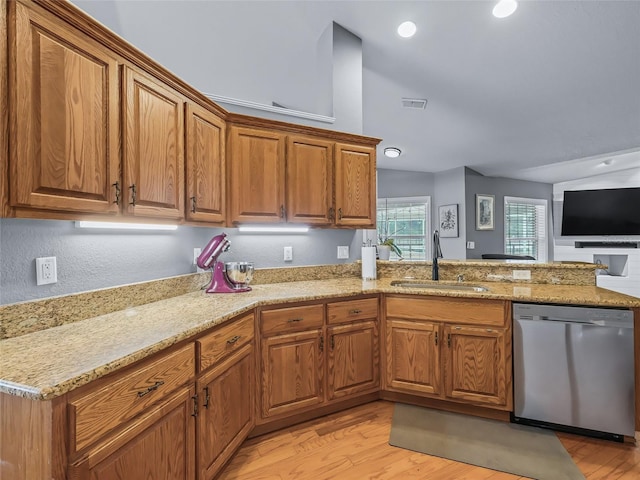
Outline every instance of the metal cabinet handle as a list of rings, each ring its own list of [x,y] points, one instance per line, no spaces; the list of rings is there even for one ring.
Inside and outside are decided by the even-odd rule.
[[[362,310],[358,309],[353,309],[349,311],[349,314],[357,314],[362,313]]]
[[[190,398],[193,400],[193,412],[191,415],[191,416],[196,417],[198,416],[198,410],[197,395],[195,395]]]
[[[435,335],[435,346],[438,346],[438,333],[436,330]]]
[[[330,206],[328,216],[329,220],[333,221],[335,218],[335,210],[332,206],[331,208]]]
[[[323,352],[324,348],[324,337],[322,336],[320,337],[319,348],[320,352]]]
[[[303,318],[292,318],[287,320],[287,323],[295,323],[303,321]]]
[[[203,407],[208,409],[210,400],[209,389],[208,387],[205,387],[204,390],[205,397],[203,405]]]
[[[227,340],[227,344],[229,344],[231,345],[236,343],[241,337],[241,336],[236,335]]]
[[[450,349],[451,345],[451,334],[447,334],[447,345]]]
[[[342,209],[343,208],[339,208],[338,211],[338,219],[341,220],[343,216]]]
[[[335,347],[335,343],[334,339],[335,335],[332,334],[330,338],[330,343],[331,351],[333,351]]]
[[[196,213],[196,197],[194,196],[190,197],[190,198],[192,202],[192,206],[191,211],[192,213]]]
[[[137,196],[136,184],[132,184],[129,188],[132,192],[131,199],[132,197],[132,200],[129,205],[136,206]]]
[[[119,182],[120,181],[118,181],[111,185],[115,188],[115,199],[113,203],[114,203],[117,205],[121,204],[120,203],[121,189]]]
[[[285,217],[286,211],[284,205],[281,205],[280,210],[280,217],[284,219]]]
[[[150,386],[145,390],[137,392],[137,395],[139,398],[144,396],[156,390],[162,385],[164,384],[164,381],[156,381],[154,385]]]

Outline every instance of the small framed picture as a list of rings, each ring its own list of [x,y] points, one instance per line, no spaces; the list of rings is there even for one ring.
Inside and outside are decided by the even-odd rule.
[[[439,233],[441,238],[452,237],[459,237],[458,226],[458,204],[447,205],[439,206],[438,211],[439,212],[438,219],[438,225]]]
[[[476,230],[494,230],[494,195],[476,194]]]

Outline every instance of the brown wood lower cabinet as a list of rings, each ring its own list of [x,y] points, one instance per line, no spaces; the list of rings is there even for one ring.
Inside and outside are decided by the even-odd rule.
[[[328,348],[327,356],[328,386],[327,396],[330,400],[378,389],[379,385],[378,323],[377,319],[357,323],[333,326],[327,328]]]
[[[511,329],[506,302],[462,299],[427,299],[418,297],[388,296],[386,306],[385,338],[386,360],[385,390],[511,411],[512,405]]]
[[[261,342],[262,353],[261,374],[262,407],[261,414],[263,418],[293,413],[301,409],[320,404],[324,401],[323,390],[323,361],[324,339],[321,329],[319,329],[264,338]]]
[[[166,480],[195,480],[194,432],[193,401],[194,392],[192,386],[180,389],[159,405],[150,409],[121,433],[92,448],[77,461],[69,466],[69,480],[124,480],[143,479]]]
[[[253,373],[254,359],[252,345],[247,345],[235,354],[202,376],[197,383],[199,410],[197,425],[197,447],[199,480],[213,479],[254,427],[254,413],[253,394],[255,381]]]

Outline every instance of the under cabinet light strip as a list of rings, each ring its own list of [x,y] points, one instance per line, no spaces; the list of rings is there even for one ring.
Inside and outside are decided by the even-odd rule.
[[[281,226],[257,226],[245,225],[238,227],[239,232],[252,233],[306,233],[310,230],[308,226],[287,227]]]
[[[178,225],[160,224],[149,224],[127,223],[101,222],[93,221],[76,221],[76,228],[99,229],[116,229],[139,230],[154,230],[173,231],[177,229]]]

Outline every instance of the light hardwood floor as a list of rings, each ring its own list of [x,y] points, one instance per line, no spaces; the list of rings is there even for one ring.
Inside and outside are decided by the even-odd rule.
[[[393,411],[393,402],[378,401],[252,439],[246,442],[220,476],[219,480],[241,479],[246,480],[317,480],[330,479],[363,480],[367,479],[386,480],[415,480],[419,479],[440,480],[456,479],[481,480],[516,480],[525,478],[389,446],[388,442]],[[640,480],[640,447],[573,435],[559,433],[558,436],[588,480]]]

